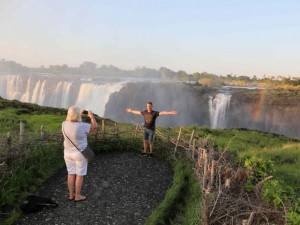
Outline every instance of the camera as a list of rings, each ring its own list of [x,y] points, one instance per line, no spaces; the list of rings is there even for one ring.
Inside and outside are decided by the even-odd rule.
[[[87,115],[88,113],[88,111],[87,110],[83,110],[82,113],[83,114]]]

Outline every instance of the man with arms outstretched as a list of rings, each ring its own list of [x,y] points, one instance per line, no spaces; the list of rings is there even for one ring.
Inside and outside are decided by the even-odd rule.
[[[155,122],[157,117],[163,115],[177,115],[177,111],[164,111],[160,112],[151,110],[153,106],[152,102],[148,102],[147,105],[147,110],[141,111],[130,109],[132,108],[127,108],[126,111],[137,115],[142,115],[144,118],[144,125],[143,140],[144,150],[143,155],[146,156],[147,154],[147,149],[149,143],[150,152],[148,156],[152,156],[153,149],[153,145],[155,133]]]

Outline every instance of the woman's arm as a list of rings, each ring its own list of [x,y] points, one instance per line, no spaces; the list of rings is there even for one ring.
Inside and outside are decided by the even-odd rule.
[[[96,131],[98,127],[98,124],[92,112],[90,111],[88,111],[88,116],[90,117],[91,121],[90,133],[91,132]]]

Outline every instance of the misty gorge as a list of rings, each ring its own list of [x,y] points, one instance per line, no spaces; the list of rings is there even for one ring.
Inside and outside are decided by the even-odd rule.
[[[90,110],[102,117],[108,118],[120,122],[139,124],[143,122],[141,117],[124,112],[127,107],[137,110],[144,110],[148,101],[153,101],[153,110],[162,111],[177,110],[178,116],[162,116],[158,118],[157,125],[167,127],[198,125],[214,128],[240,128],[274,133],[300,139],[300,120],[299,116],[300,108],[299,95],[292,92],[283,94],[279,91],[269,89],[224,86],[219,88],[211,88],[180,82],[164,82],[158,79],[135,79],[128,77],[93,77],[53,75],[46,74],[24,75],[14,75],[2,74],[0,78],[0,96],[5,99],[16,100],[47,106],[62,108],[67,108],[74,105]]]

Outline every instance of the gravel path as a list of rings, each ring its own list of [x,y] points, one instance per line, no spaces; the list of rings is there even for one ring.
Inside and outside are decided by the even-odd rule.
[[[51,197],[60,206],[56,208],[47,208],[35,213],[24,215],[15,225],[73,225],[77,224],[92,225],[142,225],[146,220],[154,209],[163,199],[167,189],[172,185],[172,169],[167,163],[155,157],[145,157],[139,154],[131,152],[125,153],[106,153],[97,156],[92,164],[89,165],[88,174],[85,178],[82,194],[87,196],[88,200],[81,202],[68,202],[66,177],[67,175],[65,167],[49,179],[38,191],[36,195],[47,197]]]

